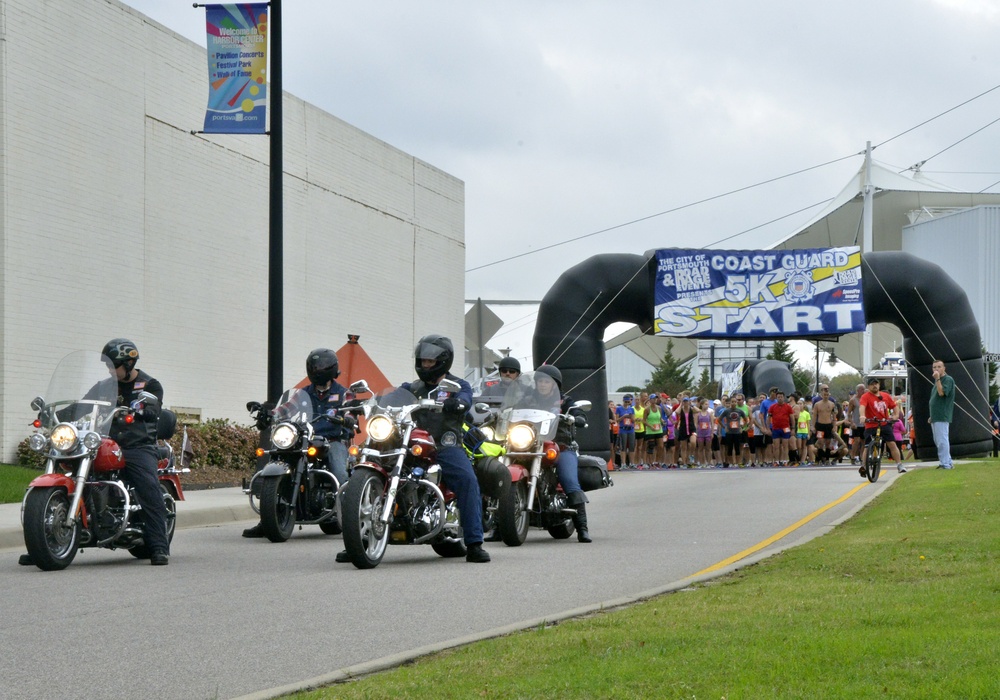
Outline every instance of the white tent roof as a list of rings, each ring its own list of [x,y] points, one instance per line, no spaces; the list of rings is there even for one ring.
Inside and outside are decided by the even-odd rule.
[[[960,192],[930,180],[918,173],[912,178],[873,162],[871,179],[875,189],[873,200],[873,249],[877,251],[903,250],[902,229],[920,215],[934,215],[941,212],[987,204],[1000,204],[1000,194]],[[832,201],[808,223],[773,244],[771,248],[790,249],[860,245],[863,237],[862,224],[863,194],[865,181],[864,164]],[[668,338],[659,336],[644,336],[635,328],[607,341],[606,348],[622,344],[656,366],[665,353]],[[862,334],[849,334],[834,342],[822,341],[821,346],[834,348],[839,359],[857,368],[862,366]],[[901,349],[901,333],[889,324],[874,324],[873,329],[873,358],[880,358],[884,353]],[[697,342],[687,338],[674,338],[674,357],[685,361],[697,352]]]

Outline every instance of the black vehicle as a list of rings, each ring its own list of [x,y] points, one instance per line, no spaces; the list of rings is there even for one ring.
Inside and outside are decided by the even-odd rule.
[[[318,525],[325,534],[335,535],[341,532],[338,510],[338,498],[342,485],[324,461],[331,446],[326,438],[315,434],[313,423],[318,420],[336,420],[353,429],[356,420],[348,413],[333,417],[313,414],[312,401],[304,389],[292,389],[285,392],[275,407],[270,410],[258,402],[248,402],[247,409],[261,430],[269,430],[269,449],[258,448],[257,457],[269,456],[269,462],[251,478],[243,491],[249,495],[251,505],[260,515],[265,536],[272,542],[284,542],[290,537],[295,525]]]

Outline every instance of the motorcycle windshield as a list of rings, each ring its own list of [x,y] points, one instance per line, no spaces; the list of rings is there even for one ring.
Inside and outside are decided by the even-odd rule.
[[[314,411],[312,399],[305,389],[293,387],[282,394],[271,414],[274,423],[287,422],[298,424],[308,424],[314,419]]]
[[[510,426],[519,423],[530,423],[535,426],[536,433],[543,440],[550,440],[556,435],[561,403],[561,397],[558,385],[547,374],[529,371],[521,374],[511,382],[504,395],[497,422],[496,434],[498,439],[505,437]]]
[[[106,436],[117,404],[118,386],[113,366],[107,357],[96,351],[76,351],[66,356],[59,362],[50,380],[47,391],[43,397],[44,405],[39,416],[43,428],[50,429],[60,422],[75,422],[78,428],[94,430]]]

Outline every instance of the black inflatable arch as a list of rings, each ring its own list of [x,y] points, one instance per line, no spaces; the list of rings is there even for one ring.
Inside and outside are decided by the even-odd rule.
[[[956,383],[956,408],[950,432],[952,456],[963,456],[988,453],[993,444],[985,422],[988,415],[987,388],[979,329],[964,291],[938,266],[904,252],[871,252],[863,255],[863,306],[868,323],[883,322],[895,324],[903,334],[917,439],[917,457],[925,460],[937,457],[927,419],[932,361],[942,359]],[[565,271],[545,295],[540,306],[533,341],[533,356],[536,364],[551,363],[561,368],[564,387],[576,398],[593,402],[590,425],[578,435],[582,452],[610,457],[610,440],[603,413],[608,401],[603,337],[606,328],[613,322],[631,322],[647,333],[652,329],[656,257],[652,255],[607,254],[595,256]]]

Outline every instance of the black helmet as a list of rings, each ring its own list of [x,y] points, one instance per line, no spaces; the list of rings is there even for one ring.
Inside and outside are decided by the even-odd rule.
[[[505,369],[512,369],[520,373],[521,371],[521,366],[519,361],[515,357],[505,356],[496,365],[498,371]]]
[[[125,367],[127,373],[131,372],[139,358],[139,353],[137,347],[131,340],[124,338],[116,338],[108,341],[102,350],[102,354],[110,359],[114,367]]]
[[[331,381],[339,376],[339,365],[337,355],[333,350],[325,348],[318,348],[309,353],[306,365],[307,375],[311,383],[315,385],[324,385]]]
[[[422,337],[418,342],[414,350],[415,364],[415,369],[419,378],[423,381],[429,383],[435,383],[452,368],[454,357],[454,349],[451,339],[435,334]],[[423,368],[421,360],[435,360],[435,365],[429,368]]]
[[[559,369],[553,365],[543,364],[535,370],[536,374],[544,374],[551,378],[557,385],[561,392],[562,389],[562,375]]]

